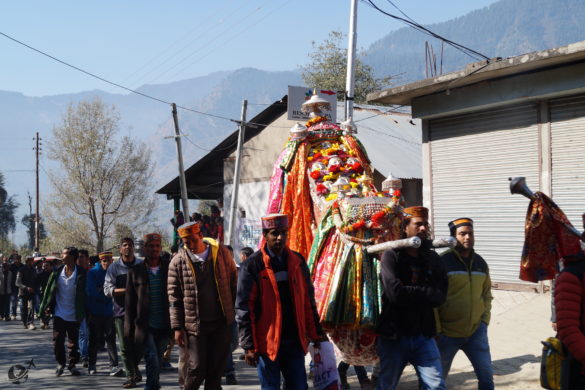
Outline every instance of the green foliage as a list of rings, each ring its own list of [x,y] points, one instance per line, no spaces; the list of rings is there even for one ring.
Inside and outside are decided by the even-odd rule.
[[[27,236],[28,240],[27,247],[29,249],[34,249],[35,245],[35,214],[27,214],[22,217],[21,222],[27,229]],[[42,241],[47,236],[45,228],[43,222],[39,222],[39,237]]]
[[[332,90],[338,92],[338,99],[343,100],[343,92],[346,88],[347,49],[343,47],[343,43],[345,36],[341,31],[332,31],[324,42],[319,44],[312,42],[313,51],[308,54],[311,61],[309,64],[301,67],[301,74],[305,84],[309,87],[315,87]],[[363,63],[356,54],[355,65],[355,87],[354,100],[357,102],[365,102],[367,94],[384,88],[388,86],[390,82],[390,77],[382,78],[375,78],[371,67]]]
[[[8,196],[8,193],[5,188],[5,180],[4,175],[0,171],[0,239],[6,239],[9,233],[14,232],[16,227],[15,212],[19,205],[16,201],[12,196]]]

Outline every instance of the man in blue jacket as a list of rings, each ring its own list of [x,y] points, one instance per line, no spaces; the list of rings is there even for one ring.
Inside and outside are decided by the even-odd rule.
[[[111,299],[105,296],[103,289],[104,282],[107,270],[112,262],[112,252],[103,252],[99,254],[99,262],[88,272],[86,288],[86,297],[88,317],[89,333],[89,364],[88,371],[91,376],[97,374],[96,364],[98,348],[103,344],[105,339],[110,365],[110,375],[115,376],[119,376],[123,375],[123,370],[118,365],[118,357],[115,337],[116,337],[114,324],[113,311],[113,303]]]

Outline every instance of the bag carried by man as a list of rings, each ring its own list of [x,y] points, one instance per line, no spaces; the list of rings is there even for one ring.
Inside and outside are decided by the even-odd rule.
[[[566,356],[562,342],[557,337],[550,337],[541,342],[543,345],[541,362],[540,383],[543,388],[553,390],[561,390],[561,373],[564,361]]]

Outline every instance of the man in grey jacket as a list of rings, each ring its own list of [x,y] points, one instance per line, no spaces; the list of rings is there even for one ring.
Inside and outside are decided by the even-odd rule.
[[[133,340],[124,338],[124,320],[125,312],[124,308],[126,288],[126,282],[128,271],[130,268],[143,261],[135,257],[134,252],[134,241],[130,238],[126,237],[121,240],[119,251],[120,251],[120,258],[113,262],[107,270],[104,283],[104,294],[113,299],[113,309],[115,330],[120,344],[120,351],[126,372],[127,380],[122,387],[127,388],[134,388],[142,379],[138,366],[141,356],[139,347],[135,346]]]
[[[34,308],[35,292],[37,288],[37,274],[34,268],[34,258],[30,256],[26,258],[25,266],[21,267],[17,275],[15,284],[19,289],[19,296],[21,299],[21,318],[25,329],[35,330],[36,328],[34,324]]]

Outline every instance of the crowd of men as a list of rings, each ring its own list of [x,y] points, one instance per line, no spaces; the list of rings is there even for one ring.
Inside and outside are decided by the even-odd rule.
[[[119,245],[120,257],[113,262],[112,252],[102,252],[93,268],[87,271],[86,252],[70,247],[63,250],[61,264],[55,269],[43,266],[41,271],[36,270],[31,257],[23,266],[17,256],[13,264],[3,263],[3,276],[0,280],[1,315],[5,320],[15,319],[17,295],[22,299],[21,315],[25,328],[34,329],[33,307],[42,295],[37,312],[45,320],[52,315],[54,348],[58,377],[67,369],[73,375],[80,375],[76,364],[87,359],[88,374],[95,374],[97,351],[105,342],[112,375],[126,375],[125,388],[133,388],[143,379],[138,365],[143,358],[146,368],[145,389],[158,389],[160,370],[174,343],[179,346],[178,383],[184,389],[220,389],[225,372],[232,376],[228,384],[235,384],[232,356],[236,323],[246,363],[257,368],[261,389],[307,389],[305,362],[309,342],[316,348],[328,339],[319,322],[311,279],[305,259],[287,247],[288,217],[279,213],[262,217],[263,246],[253,254],[251,249],[236,263],[229,248],[212,238],[204,237],[200,220],[186,223],[176,229],[183,245],[172,256],[162,251],[160,235],[154,233],[144,236],[144,260],[134,256],[134,240],[125,237]],[[417,236],[423,241],[420,247],[385,251],[381,258],[382,310],[377,327],[377,351],[381,362],[369,381],[360,381],[365,389],[373,385],[380,390],[396,389],[406,363],[414,366],[422,389],[446,389],[445,380],[456,352],[462,350],[473,365],[480,389],[494,389],[490,351],[487,334],[491,307],[491,283],[487,263],[474,250],[473,220],[461,217],[449,223],[450,234],[457,239],[457,247],[439,255],[431,248],[427,208],[411,207],[404,210],[403,233],[404,238]],[[85,355],[80,341],[84,321],[87,325],[88,348]],[[119,365],[115,338],[119,343],[123,370]],[[342,388],[350,388],[340,367]]]

